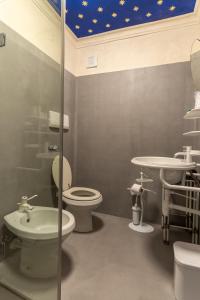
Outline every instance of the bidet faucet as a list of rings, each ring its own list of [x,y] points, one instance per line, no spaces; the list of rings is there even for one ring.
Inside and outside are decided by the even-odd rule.
[[[18,209],[20,212],[24,212],[27,213],[28,217],[28,221],[30,218],[29,213],[33,208],[29,203],[28,205],[28,201],[29,201],[34,198],[37,197],[38,197],[38,195],[34,195],[30,197],[26,196],[22,196],[21,198],[21,202],[18,203]]]
[[[30,222],[30,211],[34,210],[33,209],[33,208],[29,203],[28,205],[28,201],[29,201],[34,198],[37,197],[38,197],[38,195],[34,195],[30,197],[26,196],[22,196],[21,198],[21,202],[19,203],[18,204],[18,209],[19,211],[27,214],[27,222]]]

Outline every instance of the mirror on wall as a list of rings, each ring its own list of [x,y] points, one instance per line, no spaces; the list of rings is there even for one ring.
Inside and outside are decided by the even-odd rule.
[[[193,80],[194,82],[194,86],[196,91],[200,91],[200,39],[196,39],[193,44],[192,46],[191,53],[191,68]]]

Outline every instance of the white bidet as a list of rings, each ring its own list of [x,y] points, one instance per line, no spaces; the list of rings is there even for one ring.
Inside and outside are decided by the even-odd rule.
[[[20,271],[27,276],[35,278],[47,278],[56,276],[57,270],[58,248],[58,209],[54,208],[46,207],[33,206],[31,211],[27,214],[26,212],[16,211],[5,216],[4,221],[7,228],[19,238],[19,246],[21,250],[20,259]],[[75,219],[71,213],[63,210],[62,213],[62,235],[63,241],[72,232],[75,227]]]

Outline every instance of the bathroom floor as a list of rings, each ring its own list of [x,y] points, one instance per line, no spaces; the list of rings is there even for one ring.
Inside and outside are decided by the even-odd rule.
[[[155,225],[155,229],[154,233],[148,234],[142,234],[134,232],[128,228],[129,220],[99,213],[94,213],[94,232],[86,234],[73,233],[65,241],[63,245],[63,261],[62,300],[134,300],[175,300],[173,292],[173,251],[172,244],[169,246],[163,244],[161,230],[159,225]],[[17,286],[20,291],[23,291],[24,296],[27,295],[27,299],[56,299],[56,280],[39,283],[41,281],[33,282],[19,275],[17,265],[17,257],[11,257],[4,263],[0,264],[1,281],[13,282],[13,287]],[[7,300],[16,300],[21,299],[0,286],[0,294],[2,299]],[[189,240],[190,236],[184,232],[179,231],[171,234],[171,240]],[[8,274],[7,280],[3,274]],[[37,284],[37,293],[34,289]]]
[[[63,246],[63,271],[62,294],[62,299],[75,300],[150,300],[174,300],[173,287],[173,250],[172,245],[168,246],[163,244],[160,226],[156,225],[154,233],[148,234],[142,234],[131,231],[128,227],[129,220],[127,219],[96,213],[94,217],[95,228],[95,232],[86,234],[73,233],[65,242]],[[185,233],[180,232],[171,234],[171,238],[175,240],[188,238]]]
[[[0,297],[1,295],[0,299],[5,300],[21,300],[22,298],[17,296],[9,291],[5,288],[0,286]]]

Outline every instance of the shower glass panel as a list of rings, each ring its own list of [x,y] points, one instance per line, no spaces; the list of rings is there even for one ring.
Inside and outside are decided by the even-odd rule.
[[[8,0],[0,2],[0,142],[1,146],[0,173],[0,299],[9,299],[54,300],[59,298],[57,269],[58,270],[59,245],[58,240],[59,216],[58,203],[59,189],[55,186],[52,176],[52,165],[54,158],[62,152],[60,117],[62,109],[62,69],[61,62],[63,62],[61,49],[62,31],[62,24],[61,19],[46,0]]]

